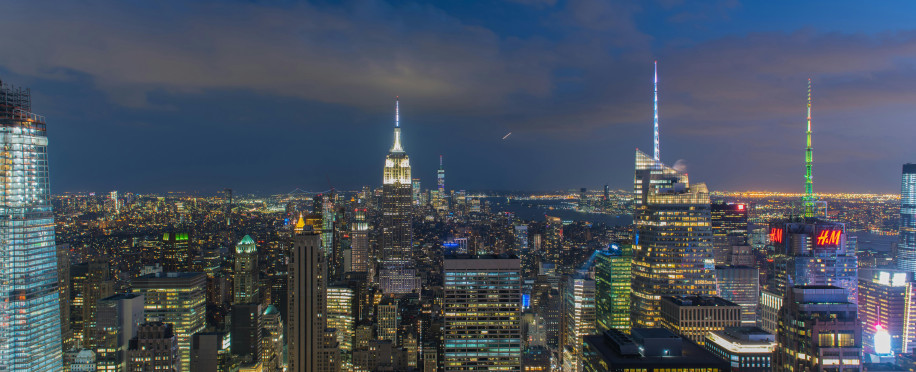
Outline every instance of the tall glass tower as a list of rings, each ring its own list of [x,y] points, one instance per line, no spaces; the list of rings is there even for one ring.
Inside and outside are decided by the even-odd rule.
[[[54,222],[50,200],[45,117],[31,113],[30,91],[5,85],[0,82],[0,277],[0,278],[0,371],[61,371],[62,363],[60,316]]]
[[[900,221],[899,232],[899,242],[896,255],[898,266],[901,270],[905,270],[911,272],[916,272],[916,164],[910,163],[903,165],[902,171]]]

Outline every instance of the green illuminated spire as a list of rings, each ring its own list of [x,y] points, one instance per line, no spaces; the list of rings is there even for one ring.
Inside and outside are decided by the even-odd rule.
[[[804,217],[815,217],[815,203],[817,198],[813,190],[813,178],[812,174],[813,156],[812,140],[811,119],[811,109],[812,105],[811,94],[811,80],[809,77],[808,82],[807,120],[807,129],[806,133],[807,139],[805,154],[806,167],[805,182],[805,194],[803,198],[804,210]]]

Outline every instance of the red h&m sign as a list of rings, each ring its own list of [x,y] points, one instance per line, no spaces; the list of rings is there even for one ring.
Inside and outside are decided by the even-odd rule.
[[[840,240],[842,233],[842,229],[826,229],[820,231],[817,236],[815,242],[815,246],[824,246],[835,247],[840,245]]]
[[[769,239],[771,243],[777,244],[779,243],[783,243],[783,239],[784,231],[782,228],[777,228],[773,227],[775,228],[771,228],[769,235]]]

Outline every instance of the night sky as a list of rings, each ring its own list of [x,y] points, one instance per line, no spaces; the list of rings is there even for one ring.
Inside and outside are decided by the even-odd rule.
[[[0,6],[0,80],[33,89],[33,110],[48,117],[52,191],[212,192],[229,186],[241,193],[285,192],[297,188],[317,190],[380,186],[384,156],[391,145],[395,95],[400,96],[404,146],[424,187],[434,186],[439,154],[444,154],[448,188],[475,190],[548,190],[603,186],[630,188],[635,148],[652,151],[652,63],[658,59],[662,161],[685,164],[693,182],[706,182],[712,190],[803,191],[806,83],[810,76],[814,85],[815,192],[899,192],[901,164],[916,160],[916,1],[660,1],[552,0],[478,1],[457,0],[422,3],[403,1],[296,2],[280,1],[4,1]]]

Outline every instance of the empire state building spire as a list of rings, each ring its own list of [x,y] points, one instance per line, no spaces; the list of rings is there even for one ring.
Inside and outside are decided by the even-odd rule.
[[[399,118],[399,97],[396,96],[396,108],[395,119],[394,138],[394,142],[393,146],[389,152],[404,152],[401,143],[400,133]]]

